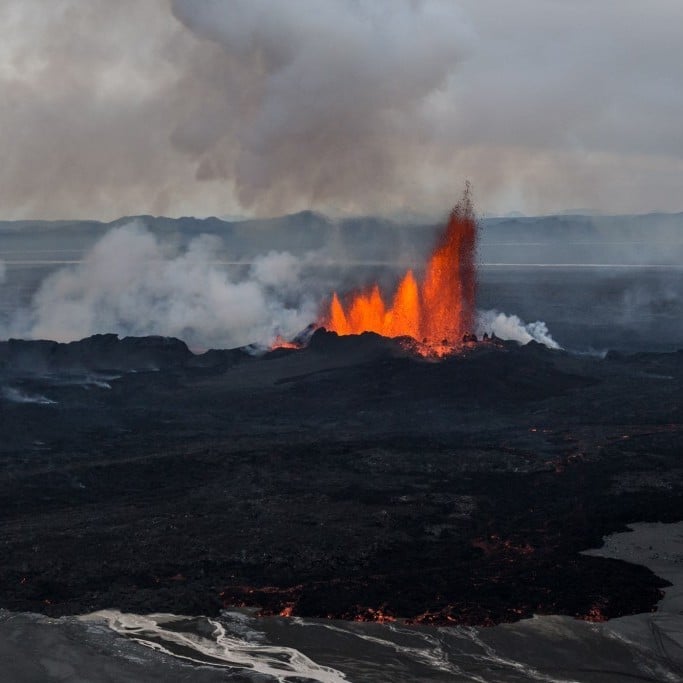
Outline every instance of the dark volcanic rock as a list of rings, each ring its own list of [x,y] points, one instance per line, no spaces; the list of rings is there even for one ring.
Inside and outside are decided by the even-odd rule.
[[[214,371],[224,371],[233,366],[240,363],[255,359],[254,354],[250,354],[247,350],[243,349],[219,350],[211,349],[201,354],[194,356],[186,360],[185,366],[188,368],[201,368]]]
[[[158,338],[123,340],[105,334],[69,345],[12,341],[1,344],[0,403],[0,509],[3,519],[0,606],[56,615],[112,607],[142,612],[214,613],[224,605],[256,605],[265,612],[368,619],[402,618],[423,623],[484,624],[555,612],[596,620],[654,608],[663,582],[640,566],[578,554],[599,544],[602,536],[638,520],[673,521],[683,518],[683,463],[681,459],[683,354],[647,354],[601,361],[530,346],[485,343],[438,362],[413,356],[404,340],[389,340],[370,334],[347,338],[317,330],[303,351],[283,349],[257,357],[240,350],[192,355],[181,341]],[[55,374],[78,368],[143,370],[91,385],[60,381]]]
[[[173,338],[157,336],[143,337],[127,337],[121,340],[116,334],[98,334],[82,340],[65,344],[49,341],[31,341],[11,339],[5,342],[0,342],[0,367],[7,373],[20,374],[24,373],[37,374],[45,372],[59,372],[89,370],[100,371],[163,370],[181,366],[188,362],[193,355],[182,341]]]

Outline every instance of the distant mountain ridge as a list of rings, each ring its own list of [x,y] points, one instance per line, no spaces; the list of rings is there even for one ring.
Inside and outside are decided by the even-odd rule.
[[[109,230],[137,221],[161,239],[182,246],[202,234],[216,235],[224,245],[224,257],[243,261],[269,251],[287,251],[299,255],[313,251],[322,251],[341,260],[366,261],[419,261],[430,249],[441,226],[436,223],[407,223],[380,217],[361,217],[333,219],[312,210],[274,218],[225,221],[219,218],[128,216],[109,222],[78,220],[45,221],[41,220],[0,221],[0,259],[10,260],[9,255],[17,253],[86,252]],[[487,263],[553,263],[671,265],[683,264],[683,214],[650,213],[642,215],[570,215],[489,217],[481,219],[480,260]]]

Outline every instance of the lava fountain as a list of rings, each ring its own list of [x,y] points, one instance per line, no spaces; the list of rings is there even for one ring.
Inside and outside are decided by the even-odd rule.
[[[475,261],[477,242],[477,223],[473,209],[468,183],[462,197],[450,213],[447,225],[430,257],[421,280],[417,280],[412,270],[408,270],[401,280],[389,305],[377,283],[368,290],[350,294],[343,302],[335,291],[320,324],[340,335],[359,334],[363,332],[374,332],[387,337],[409,336],[421,343],[426,353],[444,354],[457,348],[474,327],[477,282]]]

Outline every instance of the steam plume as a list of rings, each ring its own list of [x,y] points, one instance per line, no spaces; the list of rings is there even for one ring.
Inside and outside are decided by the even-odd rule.
[[[39,394],[29,394],[12,387],[3,387],[0,393],[1,396],[6,400],[13,403],[28,403],[42,405],[55,405],[57,402]]]
[[[523,345],[535,341],[552,349],[561,349],[560,345],[552,338],[545,322],[537,321],[526,324],[516,315],[509,315],[495,310],[479,311],[478,316],[477,332],[481,337],[485,332],[489,335],[494,334],[501,339],[515,341]]]
[[[180,337],[196,348],[211,346],[231,347],[254,343],[268,344],[277,335],[289,336],[297,333],[315,318],[315,303],[299,293],[298,282],[300,263],[292,254],[272,252],[255,260],[245,275],[232,277],[229,271],[215,262],[221,246],[217,238],[204,235],[193,240],[185,250],[179,253],[153,235],[141,224],[135,222],[109,231],[86,255],[82,263],[73,268],[60,270],[47,278],[35,295],[31,309],[15,327],[23,325],[23,330],[14,330],[15,334],[66,341],[105,331],[131,335],[161,334]]]

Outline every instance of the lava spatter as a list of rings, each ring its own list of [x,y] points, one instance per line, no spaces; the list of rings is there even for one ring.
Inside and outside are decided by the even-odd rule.
[[[411,269],[402,277],[390,304],[377,283],[367,291],[353,293],[343,302],[335,291],[320,324],[340,335],[359,334],[363,332],[374,332],[388,337],[409,336],[421,343],[425,353],[441,355],[457,348],[465,336],[474,329],[477,281],[475,260],[477,240],[477,224],[470,195],[470,189],[468,184],[462,198],[451,211],[447,225],[428,261],[422,278],[419,282]]]

